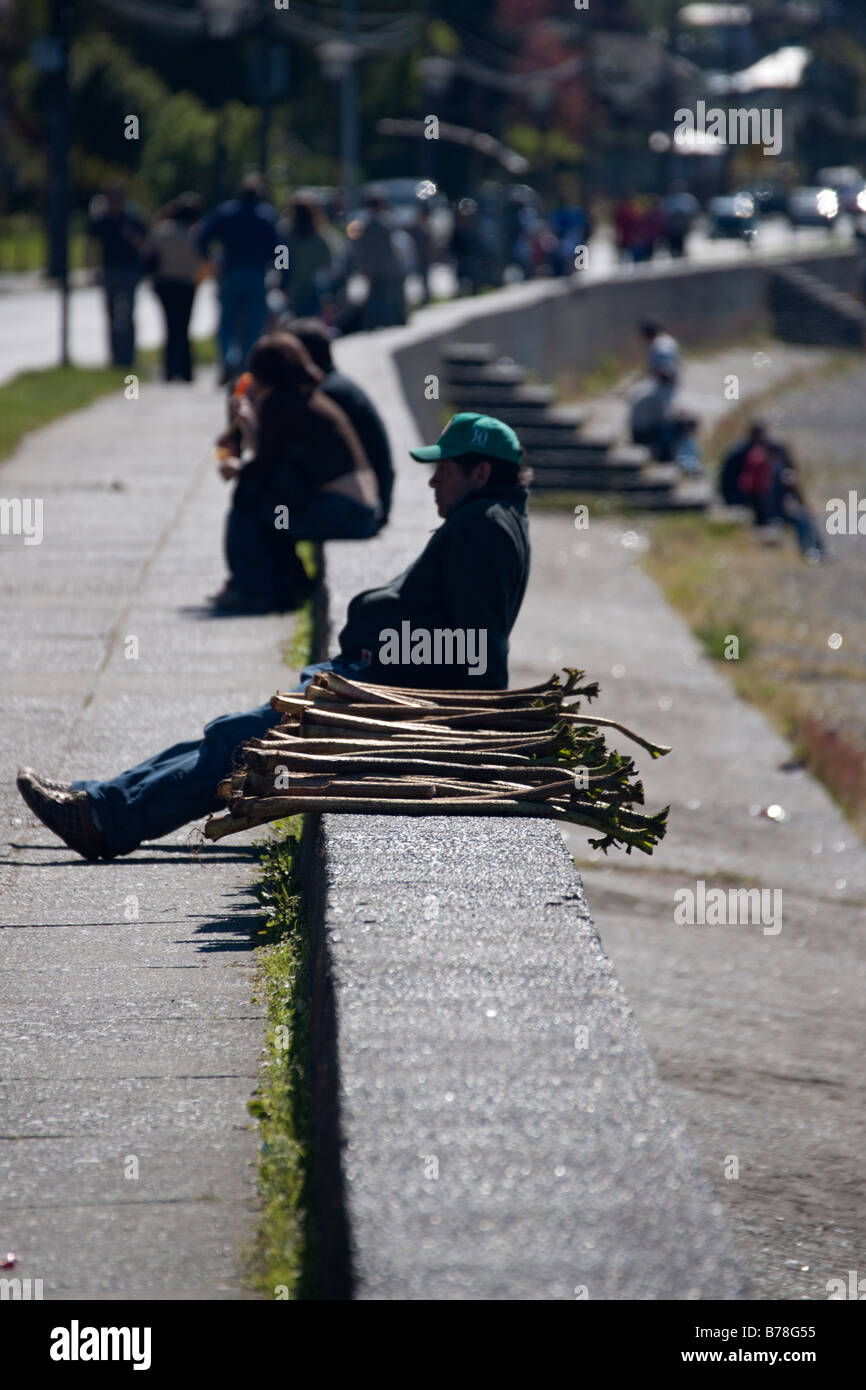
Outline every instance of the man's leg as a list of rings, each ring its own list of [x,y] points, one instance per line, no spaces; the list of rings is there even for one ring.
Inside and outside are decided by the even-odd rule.
[[[121,366],[133,366],[135,343],[134,304],[138,278],[136,271],[116,270],[114,274],[114,286],[112,316],[112,350],[115,364]]]
[[[116,300],[118,291],[114,271],[107,269],[103,273],[103,287],[109,339],[109,350],[112,364],[116,366],[120,364],[117,331],[116,327],[118,315]]]
[[[252,346],[264,332],[268,312],[263,271],[249,269],[244,272],[243,299],[243,311],[240,331],[241,353],[241,364],[245,365]]]
[[[241,370],[240,354],[236,336],[236,326],[238,309],[237,296],[237,272],[231,269],[225,269],[221,275],[219,288],[220,302],[220,319],[218,333],[221,360],[224,369],[233,372]]]
[[[242,743],[261,736],[281,719],[268,703],[250,712],[223,716],[205,725],[204,738],[174,745],[115,777],[105,781],[84,781],[73,784],[75,790],[88,791],[93,816],[106,841],[110,856],[129,853],[143,841],[160,838],[188,822],[220,808],[223,804],[217,793],[218,782],[230,773]]]
[[[234,502],[226,520],[225,551],[233,588],[243,603],[261,606],[262,611],[278,611],[290,607],[308,593],[309,585],[303,563],[296,554],[292,534],[276,530],[273,506],[264,501],[256,504],[252,498],[241,498],[240,503]]]
[[[302,513],[291,517],[289,534],[297,540],[354,539],[367,539],[373,536],[381,525],[381,509],[371,509],[341,493],[319,493]]]
[[[179,374],[184,381],[191,382],[193,378],[193,364],[190,337],[190,323],[196,288],[194,283],[181,283],[177,292],[176,325],[178,352],[178,366]]]

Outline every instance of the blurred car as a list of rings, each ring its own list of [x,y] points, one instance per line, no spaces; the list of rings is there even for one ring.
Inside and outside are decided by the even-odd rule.
[[[838,195],[840,211],[853,214],[857,209],[857,198],[866,183],[863,173],[854,166],[825,167],[817,172],[817,180],[823,187],[831,189]]]
[[[866,186],[858,194],[856,199],[852,217],[853,229],[855,237],[861,241],[866,240]]]
[[[824,226],[832,228],[839,214],[840,208],[839,198],[834,189],[826,187],[801,187],[793,190],[789,196],[787,206],[787,218],[792,227],[807,227]]]
[[[711,199],[707,206],[708,234],[712,239],[727,238],[740,238],[751,241],[757,230],[758,212],[755,201],[751,194],[746,192],[740,192],[732,195],[718,196]]]
[[[774,213],[782,213],[786,211],[788,194],[784,183],[771,180],[766,180],[747,187],[741,190],[754,198],[758,212],[762,215]]]

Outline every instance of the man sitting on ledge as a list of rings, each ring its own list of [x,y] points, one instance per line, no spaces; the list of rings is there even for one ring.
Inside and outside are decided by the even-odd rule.
[[[467,413],[454,416],[436,444],[410,451],[415,460],[437,464],[430,481],[443,524],[433,533],[419,557],[405,572],[382,587],[362,592],[351,601],[337,657],[302,671],[301,691],[321,668],[380,684],[436,689],[495,689],[508,687],[508,638],[523,600],[529,571],[529,539],[519,440],[509,425],[492,417]],[[205,726],[203,738],[176,744],[110,780],[67,783],[39,777],[30,767],[19,770],[17,788],[35,815],[70,847],[88,860],[109,859],[132,852],[144,841],[159,838],[221,807],[216,787],[230,771],[244,742],[261,736],[282,717],[267,703],[252,711],[219,717]]]

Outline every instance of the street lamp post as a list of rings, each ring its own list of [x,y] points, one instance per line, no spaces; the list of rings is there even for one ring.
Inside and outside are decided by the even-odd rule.
[[[69,317],[68,240],[69,204],[68,191],[69,103],[68,59],[69,55],[69,23],[71,8],[68,0],[51,0],[51,27],[48,37],[34,45],[34,62],[47,77],[49,85],[49,187],[48,210],[49,276],[56,281],[60,290],[61,319],[60,326],[60,360],[63,367],[69,364]]]
[[[356,193],[358,162],[358,125],[357,46],[355,42],[345,37],[326,41],[316,49],[325,78],[339,83],[341,92],[340,127],[340,149],[342,172],[341,178],[345,194],[347,211],[353,207]],[[345,33],[354,32],[348,24]]]
[[[452,60],[438,55],[432,55],[419,60],[416,65],[416,70],[422,81],[425,107],[422,117],[432,114],[438,114],[430,109],[443,97],[451,82],[456,66]],[[422,164],[422,171],[425,178],[434,179],[433,148],[434,142],[425,136]]]
[[[228,42],[233,38],[239,26],[242,13],[246,7],[246,0],[199,0],[205,19],[206,34],[214,47],[214,55],[227,47]],[[223,192],[224,174],[226,158],[225,147],[225,118],[224,103],[219,100],[221,94],[218,89],[219,77],[218,65],[214,63],[216,74],[214,89],[215,102],[218,107],[212,175],[212,195],[214,202],[218,202]]]

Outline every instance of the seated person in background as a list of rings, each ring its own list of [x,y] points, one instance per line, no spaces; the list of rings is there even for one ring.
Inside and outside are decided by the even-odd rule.
[[[825,557],[825,546],[804,496],[790,452],[784,444],[770,438],[763,422],[755,421],[751,426],[747,438],[732,449],[723,461],[720,477],[720,490],[726,504],[747,506],[752,509],[756,526],[768,532],[768,538],[777,539],[779,526],[784,523],[795,527],[801,554],[813,563]]]
[[[212,603],[222,612],[278,612],[297,606],[308,593],[308,579],[294,547],[299,539],[368,539],[379,529],[381,508],[376,476],[355,431],[341,408],[319,389],[323,376],[299,341],[286,333],[263,337],[253,347],[247,364],[251,380],[247,393],[232,397],[234,424],[216,443],[229,453],[218,465],[223,477],[236,483],[226,529],[225,548],[231,578]]]
[[[351,602],[336,658],[304,670],[298,690],[303,690],[317,669],[327,668],[357,679],[414,688],[505,689],[508,683],[508,640],[526,590],[530,558],[526,490],[522,484],[520,443],[511,427],[492,417],[464,414],[454,417],[435,445],[411,451],[416,460],[437,464],[430,481],[444,524],[434,531],[415,563],[385,586],[359,594]],[[31,811],[71,848],[88,860],[116,858],[222,806],[216,787],[233,767],[241,745],[280,723],[280,716],[268,703],[250,712],[223,716],[207,724],[202,738],[176,744],[110,780],[62,783],[21,767],[17,787]],[[463,637],[463,662],[436,653],[436,634]],[[410,650],[394,660],[395,633]],[[474,652],[485,657],[473,665],[469,657],[470,633]],[[415,643],[426,635],[426,660]]]
[[[380,527],[386,523],[390,512],[394,473],[388,436],[381,418],[373,403],[358,383],[343,374],[336,368],[331,355],[331,340],[326,326],[321,320],[313,318],[297,319],[286,316],[279,321],[278,330],[289,333],[301,341],[315,364],[325,374],[319,388],[343,410],[354,427],[377,478],[382,512]]]
[[[673,405],[675,391],[672,382],[658,375],[642,379],[629,393],[630,423],[632,443],[649,447],[655,460],[671,462],[677,429]]]

